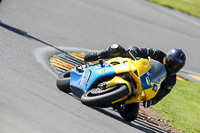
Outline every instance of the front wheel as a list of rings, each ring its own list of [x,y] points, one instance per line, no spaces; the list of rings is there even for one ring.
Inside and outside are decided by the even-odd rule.
[[[91,90],[87,93],[82,95],[81,100],[82,103],[88,106],[103,106],[111,103],[112,102],[117,100],[125,96],[129,93],[128,87],[125,85],[120,86],[114,85],[116,86],[111,86],[111,87],[105,90],[103,90],[103,91],[98,88],[93,89]]]
[[[58,89],[64,92],[69,93],[71,92],[70,85],[70,71],[68,71],[59,76],[59,78],[58,78],[56,83],[58,88],[60,88]]]
[[[67,93],[71,92],[70,85],[70,77],[68,78],[57,79],[57,86],[59,89],[60,90]]]

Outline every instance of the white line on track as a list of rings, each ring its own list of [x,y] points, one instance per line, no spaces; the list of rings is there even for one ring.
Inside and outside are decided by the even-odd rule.
[[[153,6],[163,11],[176,17],[188,22],[189,23],[190,23],[199,27],[200,27],[200,19],[193,16],[189,15],[185,13],[183,13],[179,11],[173,10],[164,6],[159,5],[152,3],[151,3]]]

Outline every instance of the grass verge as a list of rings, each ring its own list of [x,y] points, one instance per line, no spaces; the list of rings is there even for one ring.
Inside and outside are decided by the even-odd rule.
[[[200,0],[147,0],[147,1],[156,3],[162,5],[166,6],[173,9],[186,13],[190,15],[196,16],[196,17],[200,18]]]
[[[195,133],[200,132],[200,128],[199,124],[200,122],[200,103],[199,105],[200,99],[200,83],[188,82],[181,81],[177,81],[176,85],[169,95],[168,95],[156,105],[152,106],[162,115],[162,119],[166,120],[168,124],[182,131],[190,133]]]

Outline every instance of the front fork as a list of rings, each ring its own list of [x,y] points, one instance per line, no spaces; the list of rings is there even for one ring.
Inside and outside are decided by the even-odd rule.
[[[126,85],[128,87],[129,93],[125,96],[117,100],[112,102],[112,104],[121,103],[121,102],[126,103],[124,101],[128,98],[133,94],[133,90],[129,82],[125,80],[121,77],[120,76],[116,76],[111,80],[106,82],[105,84],[106,88],[108,88],[114,85]]]
[[[125,80],[119,76],[115,76],[113,79],[107,82],[106,83],[106,87],[109,88],[111,86],[119,84],[123,84],[127,85],[127,86],[129,90],[129,94],[133,93],[132,92],[132,88],[129,82]]]

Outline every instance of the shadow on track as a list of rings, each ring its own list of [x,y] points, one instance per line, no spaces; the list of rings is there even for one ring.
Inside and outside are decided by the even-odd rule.
[[[27,38],[32,39],[46,45],[51,47],[61,52],[66,53],[66,52],[50,44],[39,39],[35,37],[30,35],[26,32],[16,28],[8,25],[0,21],[0,27],[1,27],[15,33],[22,36]],[[1,2],[1,0],[0,0],[0,4]]]
[[[90,107],[93,109],[106,115],[119,121],[132,127],[144,132],[152,133],[156,132],[167,133],[165,131],[159,130],[161,131],[156,131],[156,129],[152,128],[150,128],[144,124],[138,123],[137,121],[133,121],[138,124],[139,125],[137,125],[133,123],[127,122],[120,117],[114,114],[115,113],[110,113],[110,112],[105,110],[101,108],[94,107]]]
[[[142,131],[147,132],[151,132],[151,131],[145,128],[134,124],[129,122],[127,122],[120,117],[116,115],[113,113],[111,113],[103,109],[95,107],[90,107],[93,109],[106,115],[119,121],[130,126]]]
[[[153,133],[154,132],[150,129],[148,129],[148,127],[138,125],[132,124],[134,123],[127,122],[124,120],[119,116],[115,115],[115,114],[108,111],[102,108],[96,107],[91,107],[87,106],[87,107],[97,111],[101,113],[114,119],[130,126],[139,130],[143,132],[149,133]],[[68,95],[74,98],[75,98],[80,101],[80,99],[73,96],[73,94],[69,93],[68,94]],[[65,93],[64,91],[63,93]]]

